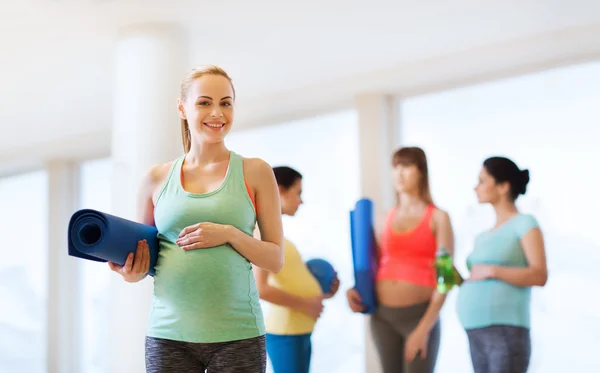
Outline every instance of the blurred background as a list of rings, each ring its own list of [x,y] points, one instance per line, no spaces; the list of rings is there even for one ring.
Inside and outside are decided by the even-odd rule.
[[[351,314],[343,292],[353,285],[348,213],[358,199],[367,195],[382,209],[392,206],[390,155],[399,145],[421,146],[428,156],[434,202],[450,213],[456,236],[457,264],[462,272],[476,234],[494,224],[493,210],[477,204],[473,191],[482,161],[490,155],[507,155],[532,175],[527,194],[519,200],[519,208],[538,217],[545,235],[550,274],[547,286],[533,291],[532,318],[533,353],[530,373],[600,372],[600,303],[595,292],[599,287],[600,239],[597,233],[600,181],[596,168],[600,153],[600,2],[593,0],[416,1],[412,0],[326,1],[154,0],[20,0],[0,4],[0,373],[98,373],[143,372],[143,337],[152,282],[127,286],[104,264],[76,260],[66,255],[66,226],[71,213],[80,208],[92,208],[132,218],[139,176],[153,163],[168,161],[182,153],[176,103],[180,81],[185,71],[198,64],[218,64],[232,76],[237,94],[236,122],[226,145],[246,157],[261,157],[273,166],[289,165],[304,174],[304,203],[295,219],[283,219],[286,236],[296,244],[304,258],[323,257],[335,264],[341,279],[340,294],[328,302],[314,334],[312,373],[380,372],[363,315]],[[442,344],[436,373],[472,373],[466,336],[455,315],[455,295],[451,294],[442,312]]]

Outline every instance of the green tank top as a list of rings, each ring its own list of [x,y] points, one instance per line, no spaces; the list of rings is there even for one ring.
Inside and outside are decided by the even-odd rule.
[[[230,160],[226,175],[221,186],[213,192],[202,194],[189,193],[183,189],[180,178],[184,155],[175,160],[157,199],[154,215],[160,250],[154,278],[154,293],[147,334],[151,337],[198,343],[223,342],[257,337],[265,334],[263,316],[250,262],[228,244],[211,248],[185,251],[174,243],[183,228],[201,222],[209,222],[231,225],[252,236],[256,220],[254,207],[245,187],[242,156],[230,151]]]

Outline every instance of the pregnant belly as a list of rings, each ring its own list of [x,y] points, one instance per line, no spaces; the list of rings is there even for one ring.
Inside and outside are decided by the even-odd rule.
[[[422,286],[402,281],[388,280],[382,280],[376,282],[376,290],[378,303],[388,307],[404,307],[423,303],[429,301],[432,295],[434,288]]]
[[[526,288],[514,286],[498,280],[484,280],[482,281],[471,281],[465,282],[461,285],[457,301],[460,308],[472,308],[474,309],[509,306],[520,303],[529,299],[529,290]]]
[[[253,280],[251,264],[243,257],[229,246],[225,245],[215,248],[184,251],[177,247],[162,247],[156,268],[156,274],[154,280],[154,294],[164,306],[169,307],[200,310],[205,307],[214,306],[215,302],[222,304],[228,304],[234,308],[237,302],[248,302],[248,287]]]

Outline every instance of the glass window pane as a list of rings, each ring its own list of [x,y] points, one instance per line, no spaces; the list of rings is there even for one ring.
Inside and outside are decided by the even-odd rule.
[[[82,373],[108,373],[108,362],[105,357],[107,354],[110,328],[106,328],[105,322],[107,313],[107,307],[109,299],[106,290],[108,286],[110,271],[107,264],[89,261],[82,260],[78,261],[82,277],[82,292],[80,296],[80,309],[82,313],[80,335],[82,342],[80,350],[81,354],[80,362]],[[80,168],[80,208],[87,208],[99,210],[107,213],[111,213],[111,191],[112,165],[110,159],[98,159],[83,163]]]
[[[47,189],[48,183],[46,171],[37,171],[0,179],[0,251],[2,260],[0,262],[0,297],[1,301],[0,312],[0,372],[28,373],[29,372],[46,372],[46,322],[48,249],[47,244]]]
[[[594,168],[594,160],[600,159],[597,141],[600,136],[600,90],[600,62],[595,62],[429,95],[407,100],[402,103],[402,143],[423,147],[428,156],[434,200],[451,214],[457,241],[457,264],[466,275],[465,259],[472,249],[474,236],[496,223],[491,207],[478,205],[473,191],[483,159],[492,155],[505,155],[530,171],[531,180],[526,195],[519,198],[519,208],[536,216],[545,234],[550,279],[545,287],[534,289],[531,311],[533,349],[530,372],[550,373],[567,371],[578,372],[600,371],[600,365],[593,350],[600,345],[600,304],[590,291],[600,286],[595,264],[600,261],[600,240],[595,231],[600,200],[597,196],[600,185],[600,178]],[[456,318],[455,293],[447,301],[443,311],[443,337],[437,372],[472,372],[466,337]]]

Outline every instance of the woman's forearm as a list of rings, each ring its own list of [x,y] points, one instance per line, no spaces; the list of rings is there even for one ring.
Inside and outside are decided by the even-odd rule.
[[[274,287],[265,284],[259,290],[259,295],[261,299],[270,303],[281,306],[295,309],[302,310],[306,302],[304,298],[294,295]]]
[[[439,292],[435,291],[432,296],[428,307],[425,313],[421,318],[416,328],[420,328],[429,332],[433,327],[437,321],[442,308],[444,303],[446,299],[446,294],[440,294]]]
[[[253,264],[270,272],[274,273],[278,273],[281,269],[283,265],[283,251],[280,243],[276,243],[264,241],[257,239],[252,236],[246,234],[233,226],[227,226],[228,232],[229,242],[233,247],[237,251],[249,261]]]
[[[508,283],[515,286],[525,287],[536,286],[545,286],[547,279],[547,271],[541,268],[531,267],[524,267],[526,268],[519,267],[497,266],[492,266],[492,278],[494,278]]]

